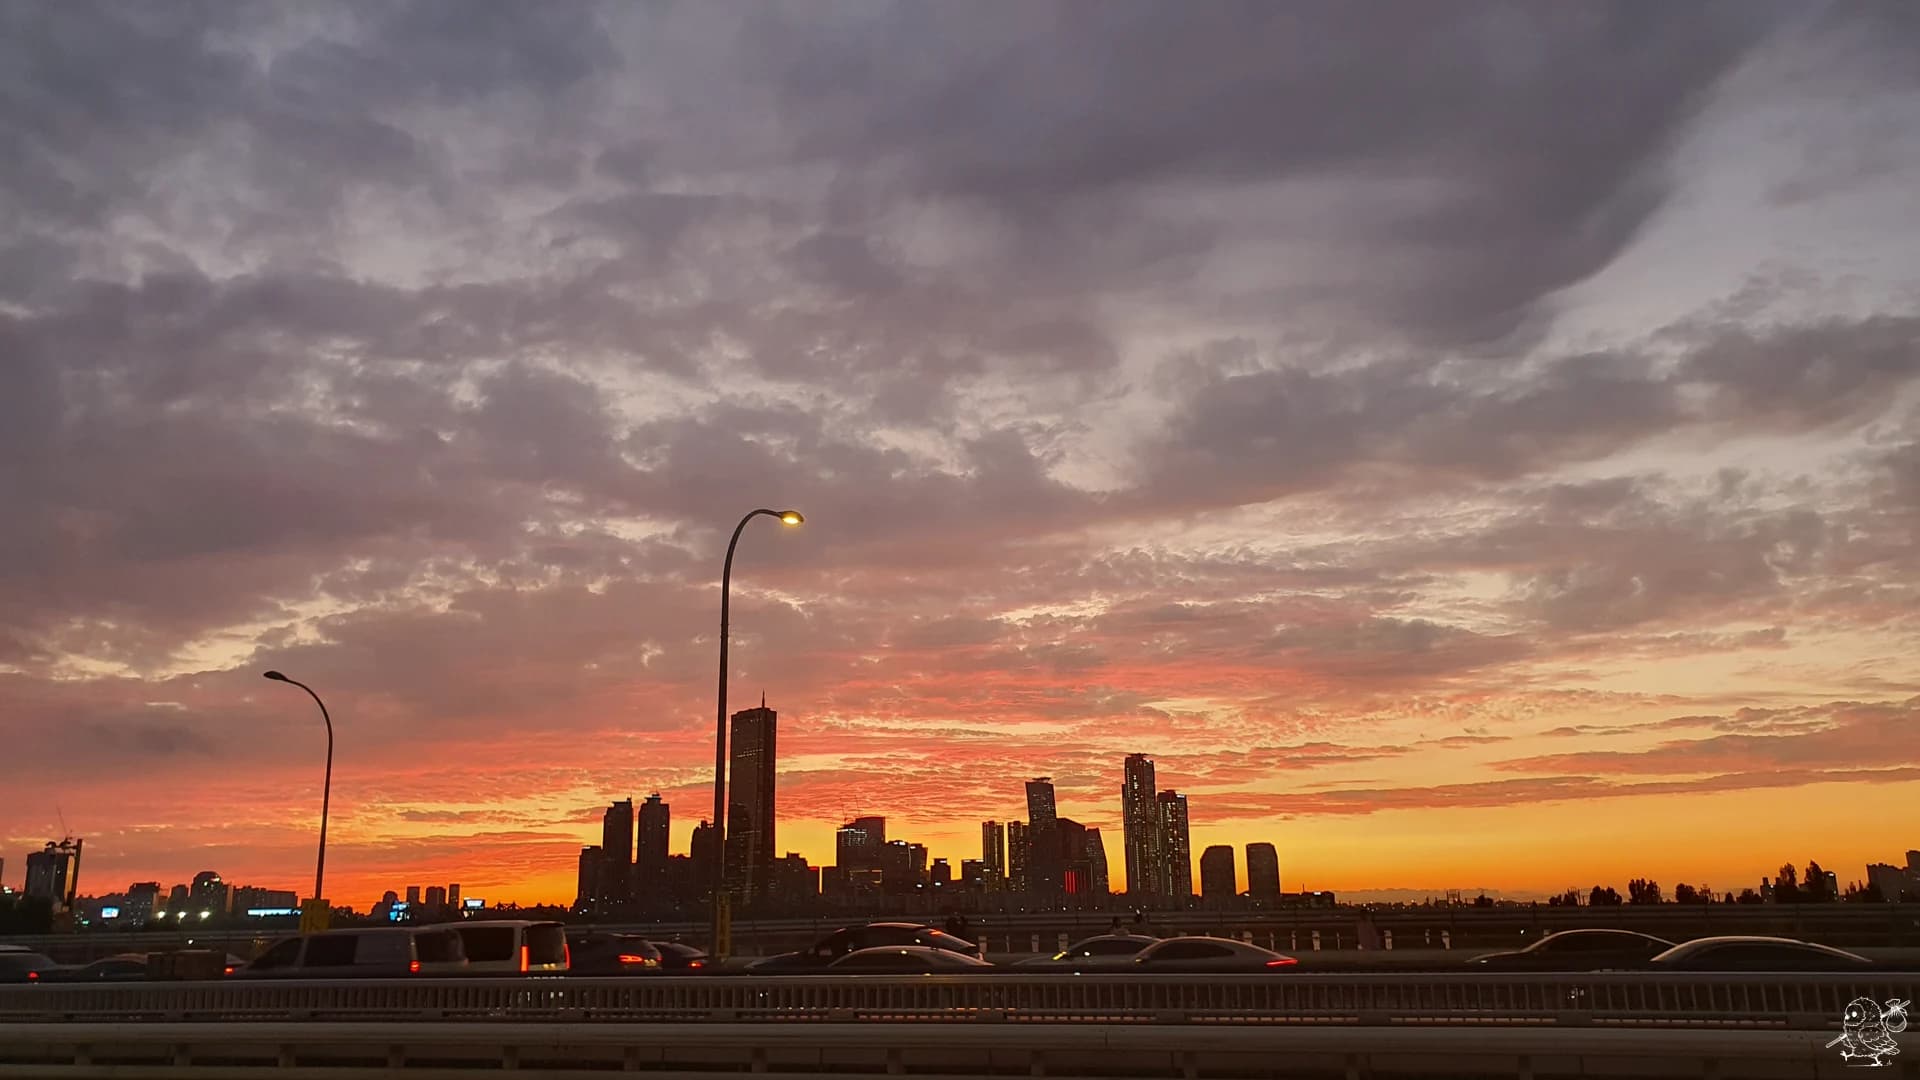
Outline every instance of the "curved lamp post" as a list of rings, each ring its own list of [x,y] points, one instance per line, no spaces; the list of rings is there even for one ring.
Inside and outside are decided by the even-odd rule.
[[[717,960],[723,952],[722,934],[726,901],[725,892],[726,839],[725,806],[730,575],[734,552],[742,532],[748,523],[757,516],[774,517],[789,527],[804,524],[804,516],[796,510],[776,511],[762,508],[751,511],[742,518],[733,533],[727,549],[723,568],[720,633],[713,818],[716,842],[711,922],[712,952]]]
[[[310,687],[275,670],[264,672],[265,679],[292,684],[307,692],[319,706],[326,728],[328,737],[325,776],[323,784],[323,800],[315,883],[313,896],[316,901],[324,898],[323,885],[327,823],[330,793],[331,760],[333,753],[333,732],[329,715],[323,701]]]

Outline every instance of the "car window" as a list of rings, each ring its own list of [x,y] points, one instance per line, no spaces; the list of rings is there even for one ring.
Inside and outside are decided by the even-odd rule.
[[[309,967],[341,967],[355,964],[359,935],[343,934],[317,936],[308,940],[303,965]]]
[[[565,963],[567,956],[564,929],[560,924],[549,923],[530,926],[526,932],[526,941],[529,951],[529,962],[536,965]],[[636,940],[635,944],[645,944],[640,940]]]
[[[1119,939],[1106,939],[1087,943],[1078,951],[1079,955],[1100,956],[1132,955],[1138,953],[1143,947],[1141,943]]]
[[[1594,952],[1612,950],[1622,945],[1620,939],[1613,935],[1592,933],[1573,933],[1557,936],[1544,943],[1546,952]]]
[[[438,963],[459,962],[465,956],[460,935],[452,931],[436,931],[414,935],[415,960]]]
[[[290,938],[277,943],[250,964],[249,968],[253,970],[267,970],[291,967],[298,961],[301,944],[301,938]]]
[[[515,928],[510,926],[467,925],[459,928],[458,933],[463,942],[465,955],[470,962],[477,963],[497,962],[518,959],[515,955],[516,943]]]
[[[1155,950],[1150,959],[1161,960],[1191,959],[1225,957],[1233,955],[1233,950],[1225,946],[1208,942],[1197,941],[1170,942]]]
[[[32,952],[0,954],[0,971],[18,973],[45,970],[56,966],[51,959],[41,954]]]
[[[869,927],[863,934],[864,947],[875,947],[914,944],[923,932],[917,928],[901,927]]]

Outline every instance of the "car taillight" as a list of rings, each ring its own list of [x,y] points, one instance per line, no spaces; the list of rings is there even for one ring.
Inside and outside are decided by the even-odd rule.
[[[409,961],[409,970],[410,974],[416,974],[420,972],[421,968],[421,962],[417,960]]]
[[[1265,967],[1272,968],[1290,966],[1297,964],[1297,959],[1292,957],[1282,956],[1270,960],[1266,962]]]
[[[705,966],[705,962],[701,960],[690,960],[687,967],[692,968],[701,968]]]
[[[563,942],[563,967],[570,969],[571,965],[570,943]]]
[[[223,974],[228,975],[232,975],[236,971],[234,967],[229,965],[224,968]]]
[[[520,948],[519,957],[519,970],[524,973],[530,971],[530,949],[528,945],[523,944]]]
[[[27,974],[27,980],[30,982],[38,981],[40,977],[40,973],[36,971],[29,971]]]
[[[620,954],[617,959],[621,964],[651,967],[658,966],[659,961],[654,958],[638,954]]]

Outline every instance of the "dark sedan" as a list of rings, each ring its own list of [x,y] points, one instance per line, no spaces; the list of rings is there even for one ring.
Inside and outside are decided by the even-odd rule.
[[[10,949],[0,952],[0,983],[38,982],[64,974],[71,969],[57,963],[43,954],[28,949]]]
[[[1144,935],[1108,934],[1085,939],[1052,956],[1036,957],[1020,961],[1013,966],[1021,969],[1056,972],[1131,970],[1133,958],[1147,948],[1160,939]]]
[[[766,957],[751,964],[746,970],[754,974],[800,974],[822,971],[839,958],[860,950],[880,947],[921,946],[977,957],[979,946],[938,929],[918,924],[895,922],[883,922],[854,927],[845,927],[825,936],[808,949]]]
[[[661,955],[661,965],[663,969],[676,972],[699,972],[709,968],[710,958],[706,951],[694,946],[678,942],[652,941],[650,943]]]
[[[1516,971],[1557,971],[1574,972],[1645,968],[1653,957],[1674,947],[1674,942],[1638,932],[1606,929],[1580,929],[1551,933],[1523,949],[1490,953],[1474,957],[1469,962],[1471,970]]]
[[[661,951],[643,937],[626,934],[595,933],[569,940],[569,974],[583,976],[650,975],[661,973],[666,968]]]
[[[1291,968],[1297,964],[1296,958],[1232,939],[1198,936],[1190,936],[1160,940],[1142,950],[1132,961],[1132,971],[1150,973],[1185,973],[1272,972]]]
[[[1652,958],[1649,966],[1656,970],[1734,972],[1845,972],[1873,968],[1872,961],[1853,953],[1827,946],[1785,938],[1753,936],[1724,936],[1697,939],[1683,943]]]

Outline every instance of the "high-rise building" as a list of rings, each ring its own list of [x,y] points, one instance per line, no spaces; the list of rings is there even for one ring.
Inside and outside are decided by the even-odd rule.
[[[774,860],[772,868],[771,896],[784,905],[807,905],[820,895],[820,885],[821,877],[819,868],[809,866],[804,857],[796,853],[788,852],[784,857]]]
[[[122,916],[134,923],[145,923],[152,919],[159,905],[160,886],[157,881],[131,884],[128,889]]]
[[[444,911],[447,907],[447,891],[444,886],[434,885],[426,888],[425,892],[424,905],[427,910],[434,912]]]
[[[1226,845],[1211,845],[1203,851],[1200,862],[1201,894],[1202,901],[1205,906],[1216,908],[1226,907],[1237,896],[1236,873],[1233,847]]]
[[[1030,890],[1029,859],[1031,843],[1027,825],[1018,819],[1006,823],[1008,871],[1007,876],[1008,888],[1017,893],[1025,893]]]
[[[56,912],[69,910],[73,906],[77,893],[77,885],[83,841],[69,837],[58,842],[48,841],[42,851],[30,853],[27,857],[25,895],[49,900]]]
[[[839,870],[880,869],[882,850],[886,843],[886,819],[882,816],[866,816],[857,818],[839,828],[836,834],[836,866]]]
[[[603,830],[600,885],[603,899],[616,902],[630,899],[632,894],[634,835],[635,830],[634,807],[631,798],[612,802],[603,815]]]
[[[174,884],[169,891],[166,910],[176,918],[182,917],[190,906],[190,892],[188,886],[184,884]]]
[[[652,901],[664,901],[669,894],[665,878],[669,853],[670,805],[662,801],[658,792],[649,795],[638,811],[638,833],[635,865],[636,897]]]
[[[575,908],[584,911],[598,911],[602,901],[600,882],[601,877],[602,849],[597,846],[583,846],[578,859],[577,884]],[[413,894],[415,888],[409,887],[409,896]]]
[[[1158,792],[1157,800],[1163,844],[1163,860],[1167,881],[1166,897],[1182,902],[1193,895],[1192,867],[1190,851],[1187,798],[1170,789]]]
[[[951,886],[952,882],[951,868],[946,858],[934,858],[929,869],[929,886],[945,891]]]
[[[1088,894],[1095,896],[1105,896],[1110,894],[1109,868],[1103,841],[1099,828],[1091,827],[1086,830],[1082,858],[1087,870],[1086,886]]]
[[[720,827],[702,819],[690,833],[690,870],[695,886],[694,901],[711,902],[715,875],[720,853]]]
[[[983,860],[962,859],[958,887],[972,891],[985,891],[991,887]]]
[[[1249,897],[1256,903],[1273,905],[1279,902],[1281,891],[1280,875],[1276,849],[1270,842],[1248,843],[1246,850],[1248,886]]]
[[[192,882],[190,905],[195,912],[209,912],[213,914],[225,914],[229,909],[230,889],[217,872],[207,870],[196,874]]]
[[[990,820],[982,823],[982,861],[986,888],[998,888],[998,882],[1004,880],[1007,874],[1007,841],[1004,827],[997,821]]]
[[[1069,818],[1056,818],[1055,833],[1061,870],[1062,892],[1071,896],[1083,896],[1090,892],[1090,872],[1086,858],[1086,826]]]
[[[912,845],[904,840],[896,839],[890,841],[882,848],[881,857],[882,888],[889,893],[910,892],[919,881],[914,871]]]
[[[1041,777],[1027,781],[1026,790],[1029,818],[1028,829],[1029,853],[1027,865],[1028,891],[1047,896],[1062,893],[1064,868],[1055,799],[1055,791],[1050,777]]]
[[[422,904],[421,885],[407,885],[406,892],[406,902],[410,908],[417,908]],[[197,878],[196,880],[196,892],[197,890]]]
[[[1122,799],[1124,861],[1129,895],[1150,897],[1164,893],[1164,860],[1156,795],[1154,761],[1145,754],[1137,753],[1126,757],[1123,775]]]
[[[450,908],[458,910],[461,905],[461,885],[458,883],[452,883],[448,886],[447,895],[447,902]]]
[[[727,887],[736,902],[749,903],[765,899],[769,891],[775,839],[775,788],[777,713],[765,706],[764,697],[761,706],[735,713],[732,718],[725,850]]]

